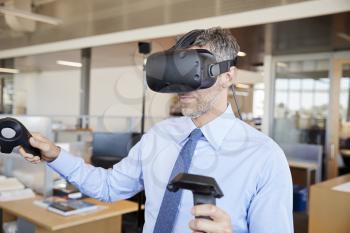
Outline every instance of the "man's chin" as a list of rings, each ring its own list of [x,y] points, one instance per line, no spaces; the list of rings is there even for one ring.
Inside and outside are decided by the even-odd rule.
[[[202,113],[197,111],[193,111],[192,109],[186,108],[181,108],[181,111],[184,116],[193,118],[197,118],[202,115]]]

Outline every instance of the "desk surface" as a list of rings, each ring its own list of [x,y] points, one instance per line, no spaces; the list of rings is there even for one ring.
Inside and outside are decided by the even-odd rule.
[[[35,224],[52,231],[59,230],[70,227],[94,221],[121,215],[126,213],[135,212],[138,208],[138,204],[130,201],[120,201],[113,203],[104,203],[91,198],[85,200],[95,204],[106,207],[93,213],[87,213],[79,215],[70,216],[66,217],[50,212],[46,209],[38,206],[32,202],[36,199],[43,199],[41,197],[34,198],[16,201],[0,202],[0,206],[3,210],[12,214],[26,219]]]
[[[334,178],[317,184],[315,185],[313,185],[313,187],[318,188],[327,189],[331,190],[334,187],[341,184],[348,182],[350,182],[350,174],[346,175],[345,175]],[[333,190],[331,191],[337,192],[339,192],[335,190]]]
[[[350,157],[350,149],[341,149],[340,152],[343,156]]]
[[[290,167],[306,169],[310,169],[314,170],[318,169],[318,164],[314,162],[311,162],[299,160],[288,160],[288,163]]]

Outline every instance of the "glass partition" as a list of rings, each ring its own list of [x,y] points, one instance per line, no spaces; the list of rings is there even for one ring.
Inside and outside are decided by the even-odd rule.
[[[314,59],[312,60],[303,60],[279,61],[275,62],[275,93],[274,106],[275,104],[273,135],[274,139],[279,143],[285,143],[292,144],[299,143],[316,144],[325,145],[325,132],[329,99],[330,82],[329,75],[329,61],[325,59]]]

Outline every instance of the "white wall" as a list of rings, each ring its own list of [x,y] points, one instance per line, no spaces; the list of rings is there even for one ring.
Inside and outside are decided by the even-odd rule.
[[[143,72],[141,68],[136,66],[104,68],[92,69],[91,74],[90,105],[90,114],[92,116],[92,127],[97,130],[120,131],[129,129],[133,127],[138,131],[141,113]],[[14,109],[20,109],[24,106],[27,110],[28,115],[64,115],[72,117],[66,119],[61,117],[57,118],[66,123],[75,124],[76,122],[74,116],[79,116],[79,106],[80,72],[76,70],[71,71],[53,71],[37,73],[26,73],[15,75],[15,95],[14,100],[15,104]],[[165,118],[169,115],[170,101],[171,95],[163,94],[158,94],[147,90],[146,105],[146,116],[157,118],[146,121],[146,128],[161,118]],[[132,117],[133,121],[125,120],[125,117]]]
[[[48,71],[50,72],[27,73],[15,75],[14,86],[15,90],[14,95],[14,109],[25,105],[28,115],[77,115],[79,111],[79,95],[80,71]]]
[[[91,76],[90,115],[96,116],[97,115],[101,116],[101,117],[95,126],[101,130],[116,131],[130,127],[135,128],[135,130],[139,130],[139,124],[142,110],[143,74],[141,67],[137,66],[126,66],[124,67],[102,68],[92,70]],[[169,116],[170,102],[171,95],[160,94],[147,90],[146,95],[146,108],[145,110],[147,119],[146,128],[148,128],[152,123],[152,121],[157,121],[161,118],[165,118]],[[126,121],[124,117],[132,117],[133,122]],[[123,117],[124,120],[120,119],[117,123],[115,119],[116,116]]]

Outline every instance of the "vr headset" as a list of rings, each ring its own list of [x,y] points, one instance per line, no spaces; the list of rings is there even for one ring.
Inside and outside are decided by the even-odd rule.
[[[228,60],[217,63],[214,55],[207,50],[203,49],[181,49],[179,50],[169,50],[153,54],[148,57],[146,65],[146,77],[149,88],[156,92],[165,93],[179,93],[188,92],[211,87],[216,81],[217,76],[230,70],[230,67],[236,65],[236,60]]]
[[[210,51],[203,49],[189,49],[203,30],[193,30],[185,35],[177,42],[175,46],[163,52],[154,53],[147,58],[146,67],[146,77],[147,83],[150,89],[156,92],[165,93],[181,93],[194,91],[200,89],[204,89],[213,86],[216,81],[217,76],[230,70],[230,67],[236,65],[237,59],[217,62],[214,55]]]

